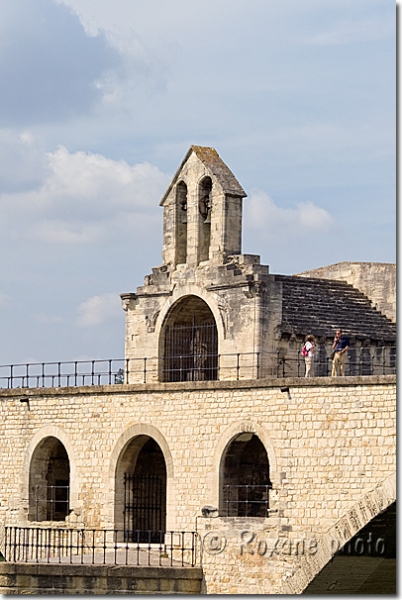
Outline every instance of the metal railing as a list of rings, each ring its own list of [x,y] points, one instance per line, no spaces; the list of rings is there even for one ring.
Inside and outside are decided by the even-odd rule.
[[[167,366],[165,357],[152,357],[121,359],[104,359],[58,362],[0,365],[0,388],[27,388],[106,385],[129,383],[174,382],[180,381],[247,380],[259,379],[263,377],[303,377],[305,373],[305,362],[300,351],[290,350],[279,350],[275,352],[259,352],[218,354],[213,356],[213,367],[202,368],[198,366],[185,364],[185,360],[181,361],[179,355],[175,356],[175,364]],[[345,368],[345,376],[396,374],[396,347],[392,346],[349,348]],[[314,362],[314,375],[318,377],[331,376],[332,362],[328,348],[318,348]]]
[[[0,365],[0,387],[6,388],[29,387],[27,388],[100,385],[123,383],[125,374],[128,369],[127,361],[123,359],[108,359],[104,360],[91,360],[56,362],[50,362],[4,365]]]
[[[380,375],[396,374],[396,346],[366,347],[349,348],[344,366],[345,370],[345,376]],[[290,377],[303,377],[305,374],[305,359],[301,354],[301,350],[297,351],[283,353],[279,349],[276,353],[276,368],[271,370],[271,375],[279,378]],[[331,376],[332,370],[332,358],[327,353],[326,349],[318,348],[314,361],[314,377],[321,377]]]
[[[164,364],[164,357],[160,360],[156,357],[151,357],[124,359],[104,359],[60,362],[24,363],[8,365],[0,365],[0,388],[27,388],[104,385],[131,383],[144,383],[160,381],[206,381],[220,379],[258,379],[260,375],[259,353],[232,353],[215,356],[217,366],[212,373],[209,369],[196,368],[189,366],[178,373],[176,365],[169,370]]]
[[[269,506],[269,490],[273,488],[271,484],[247,485],[233,485],[229,484],[223,486],[223,504],[221,516],[250,517],[267,517]]]
[[[178,566],[193,567],[199,564],[200,551],[198,533],[193,531],[177,531],[159,532],[161,541],[157,544],[151,541],[153,532],[149,532],[148,541],[143,542],[145,531],[138,532],[138,538],[142,542],[124,542],[124,530],[53,528],[48,528],[5,526],[3,552],[5,560],[10,562],[84,564],[155,566]]]
[[[38,521],[42,520],[55,521],[64,520],[69,513],[69,500],[70,490],[69,485],[35,485],[34,488],[33,500],[35,508],[35,520]]]

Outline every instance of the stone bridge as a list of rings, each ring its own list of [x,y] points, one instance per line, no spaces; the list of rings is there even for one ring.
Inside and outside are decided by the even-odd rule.
[[[162,486],[158,508],[163,530],[198,531],[202,544],[203,592],[244,594],[357,593],[375,589],[390,593],[394,574],[395,542],[396,400],[394,375],[362,377],[166,383],[7,390],[0,390],[0,490],[0,517],[2,525],[83,527],[126,528],[127,505],[123,483],[126,474],[138,476],[146,471],[158,477]],[[59,497],[57,513],[49,514],[49,495],[40,496],[40,488],[69,488],[68,498]],[[237,490],[236,501],[228,500],[226,491]],[[240,495],[246,487],[252,492],[249,498]],[[256,494],[265,486],[266,494]]]

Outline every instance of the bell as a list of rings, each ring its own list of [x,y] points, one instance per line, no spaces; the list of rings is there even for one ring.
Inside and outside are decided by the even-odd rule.
[[[211,224],[211,208],[208,208],[207,215],[204,221],[204,224]]]

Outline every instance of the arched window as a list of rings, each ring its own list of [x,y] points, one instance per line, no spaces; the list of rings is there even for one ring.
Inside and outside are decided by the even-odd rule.
[[[177,184],[176,191],[176,264],[185,264],[187,260],[187,186],[182,180]]]
[[[29,499],[29,521],[64,521],[69,513],[70,466],[68,456],[64,446],[56,437],[46,437],[35,450],[30,464]]]
[[[269,474],[269,464],[266,450],[258,437],[251,433],[241,433],[234,438],[228,446],[222,460],[220,499],[220,512],[221,516],[246,517],[267,517],[269,505],[269,491],[272,487]]]
[[[198,214],[199,232],[198,262],[209,260],[209,252],[211,233],[211,222],[212,200],[212,181],[210,177],[205,177],[201,182],[199,186],[199,216]]]
[[[154,439],[145,435],[140,435],[131,440],[123,454],[116,472],[116,525],[119,529],[123,525],[125,541],[159,543],[163,541],[166,528],[166,486],[167,482],[165,461],[162,451]]]
[[[187,296],[178,302],[168,314],[163,332],[164,336],[163,381],[187,381],[216,380],[218,376],[218,339],[216,323],[212,312],[206,303],[200,298],[196,296]]]

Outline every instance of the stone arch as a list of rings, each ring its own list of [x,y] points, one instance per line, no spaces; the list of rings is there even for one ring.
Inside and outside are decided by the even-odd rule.
[[[123,530],[125,526],[124,515],[124,481],[125,475],[134,476],[139,457],[149,441],[153,440],[156,452],[160,451],[159,472],[163,461],[165,472],[162,476],[164,488],[164,508],[166,515],[164,525],[169,526],[169,508],[172,504],[173,472],[173,463],[171,453],[165,438],[157,428],[148,424],[136,424],[128,428],[120,437],[114,447],[109,464],[109,477],[110,505],[113,509],[109,515],[109,520],[116,529]]]
[[[198,185],[198,248],[198,263],[209,260],[209,253],[211,237],[211,220],[212,198],[212,188],[213,184],[210,176],[203,176]]]
[[[57,445],[54,440],[64,449],[65,457],[68,462],[69,488],[69,495],[68,510],[66,516],[68,520],[68,513],[75,512],[79,513],[78,502],[78,492],[80,487],[77,474],[75,454],[70,440],[66,433],[57,426],[46,426],[37,431],[29,443],[25,456],[23,468],[20,475],[20,484],[22,503],[23,519],[35,520],[35,516],[32,504],[32,491],[33,479],[36,475],[39,479],[45,476],[45,461],[49,459],[53,451]],[[40,520],[44,520],[43,515]]]
[[[279,484],[279,479],[277,471],[277,462],[274,447],[265,429],[258,423],[251,421],[243,421],[231,425],[221,436],[219,440],[214,453],[213,464],[210,480],[210,489],[212,490],[211,503],[215,506],[220,506],[221,486],[225,454],[232,441],[240,435],[249,433],[255,435],[260,441],[266,452],[269,465],[269,475],[272,487],[269,498],[271,509],[275,506],[277,492]]]
[[[226,333],[224,321],[217,302],[213,296],[204,289],[194,284],[191,284],[175,289],[170,297],[165,302],[162,306],[159,313],[155,328],[155,333],[159,341],[158,350],[158,355],[161,356],[161,352],[163,352],[163,347],[162,332],[165,325],[167,316],[176,303],[187,296],[196,296],[202,299],[208,306],[214,317],[218,332],[218,352],[221,352],[221,343],[226,337]]]
[[[186,183],[182,180],[177,183],[175,192],[176,196],[176,251],[175,264],[185,264],[187,261],[187,219],[188,197],[188,191]]]
[[[335,554],[339,550],[378,515],[382,513],[396,501],[396,474],[389,477],[363,496],[356,504],[323,535],[317,539],[317,544],[313,546],[318,550],[313,553],[306,552],[299,560],[293,568],[293,572],[284,582],[282,594],[300,594],[327,564],[331,561]]]
[[[184,294],[170,306],[169,311],[165,314],[160,332],[159,345],[159,355],[162,359],[160,377],[164,381],[189,381],[212,380],[218,379],[218,356],[219,340],[218,329],[215,316],[208,303],[198,295],[192,294]]]

